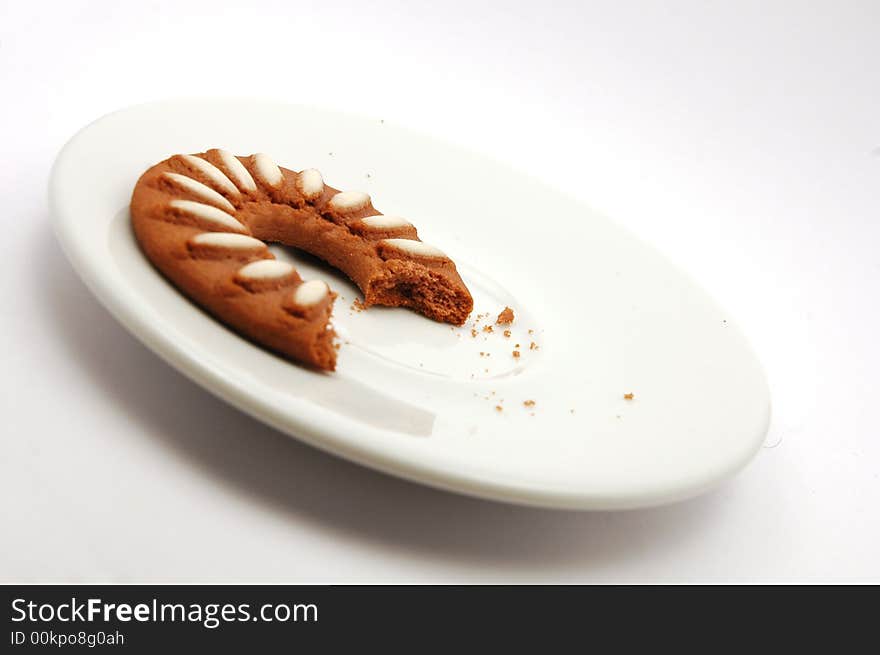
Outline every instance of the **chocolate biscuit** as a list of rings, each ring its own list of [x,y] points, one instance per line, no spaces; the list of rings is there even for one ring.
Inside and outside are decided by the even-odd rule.
[[[290,358],[330,371],[335,367],[334,333],[329,323],[334,294],[320,281],[303,282],[291,265],[275,260],[263,242],[276,242],[301,248],[346,273],[364,292],[364,308],[374,304],[408,307],[438,321],[462,325],[474,304],[452,261],[440,250],[420,241],[415,227],[403,218],[378,214],[367,194],[356,191],[339,191],[324,184],[321,174],[315,168],[297,172],[281,168],[264,153],[242,158],[217,149],[194,155],[176,155],[150,168],[138,179],[131,201],[132,221],[137,239],[150,261],[186,295],[242,334]]]

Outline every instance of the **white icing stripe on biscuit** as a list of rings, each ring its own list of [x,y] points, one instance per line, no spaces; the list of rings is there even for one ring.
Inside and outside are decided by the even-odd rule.
[[[267,155],[263,153],[258,153],[254,155],[255,169],[258,177],[267,184],[273,187],[279,186],[283,178],[280,170],[276,163]]]
[[[374,216],[371,216],[361,219],[361,223],[371,228],[380,229],[388,229],[406,227],[411,226],[411,223],[399,216],[385,215],[378,215]]]
[[[291,264],[277,260],[271,259],[266,259],[250,263],[238,270],[238,276],[244,279],[253,280],[262,280],[267,279],[280,278],[288,275],[295,270]]]
[[[235,211],[234,206],[224,197],[214,190],[198,181],[183,175],[171,172],[165,172],[162,176],[173,182],[180,188],[198,197],[203,200],[220,208],[230,213]]]
[[[370,196],[364,192],[358,191],[344,191],[335,195],[330,199],[329,204],[332,209],[344,211],[352,211],[364,208],[370,203]]]
[[[169,206],[174,209],[182,211],[204,220],[220,224],[240,231],[244,231],[244,226],[231,215],[211,205],[187,200],[174,199],[170,201]]]
[[[248,191],[255,191],[257,187],[255,182],[252,176],[238,158],[228,151],[222,150],[217,150],[218,154],[225,167],[228,171],[233,181],[241,190]]]
[[[180,156],[187,165],[205,175],[217,189],[233,196],[238,196],[239,192],[237,188],[222,171],[206,160],[192,155],[185,154]]]
[[[241,250],[262,249],[266,247],[266,244],[255,238],[241,234],[222,232],[207,232],[195,235],[190,241],[193,244],[198,245]]]
[[[296,289],[293,296],[293,300],[296,305],[303,307],[309,307],[315,305],[325,298],[329,291],[328,285],[324,282],[320,280],[311,280],[303,283]]]
[[[435,247],[420,241],[396,238],[382,240],[382,243],[391,246],[399,250],[415,256],[434,257],[446,257],[445,253]]]
[[[324,184],[322,174],[316,169],[312,168],[301,171],[298,177],[298,185],[301,192],[307,200],[314,200],[323,194],[324,188]]]

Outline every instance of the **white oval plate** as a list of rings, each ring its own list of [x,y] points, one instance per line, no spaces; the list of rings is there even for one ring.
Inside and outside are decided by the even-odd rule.
[[[769,396],[762,370],[744,338],[718,306],[695,283],[656,252],[618,226],[552,188],[488,159],[374,119],[285,104],[247,100],[184,100],[141,105],[106,116],[79,132],[62,150],[51,173],[50,198],[56,232],[75,269],[98,298],[133,334],[180,371],[241,410],[303,441],[362,464],[429,485],[491,499],[549,507],[603,509],[656,505],[696,495],[740,469],[758,449],[769,423]],[[334,320],[343,342],[335,375],[302,369],[243,340],[191,304],[153,270],[140,252],[129,228],[127,205],[135,181],[145,168],[173,153],[199,151],[220,146],[237,153],[267,152],[288,168],[318,167],[333,186],[369,191],[382,212],[410,217],[424,238],[452,255],[475,297],[475,313],[489,313],[472,337],[470,322],[463,330],[435,323],[407,311],[376,308],[361,312],[351,309],[357,290],[342,276],[299,253],[276,248],[277,255],[294,261],[306,277],[321,277],[340,293]],[[511,337],[481,331],[507,303],[517,311]]]

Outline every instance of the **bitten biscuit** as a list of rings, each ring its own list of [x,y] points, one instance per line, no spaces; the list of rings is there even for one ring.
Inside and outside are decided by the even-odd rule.
[[[433,319],[461,325],[473,309],[473,301],[453,262],[440,250],[420,241],[415,227],[403,218],[378,214],[366,192],[340,191],[326,185],[319,171],[312,168],[297,172],[281,168],[264,153],[241,158],[217,149],[195,155],[176,155],[149,168],[136,183],[131,202],[132,221],[137,239],[150,261],[186,295],[242,334],[290,358],[330,371],[335,368],[334,332],[328,323],[335,295],[320,281],[303,282],[291,265],[275,260],[263,241],[277,242],[301,248],[344,272],[361,288],[365,308],[373,304],[409,307]]]

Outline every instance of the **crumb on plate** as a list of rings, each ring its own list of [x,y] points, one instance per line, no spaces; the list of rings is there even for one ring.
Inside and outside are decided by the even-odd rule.
[[[502,325],[506,325],[511,324],[514,320],[514,312],[510,307],[506,306],[502,312],[498,316],[496,320],[496,324]]]

